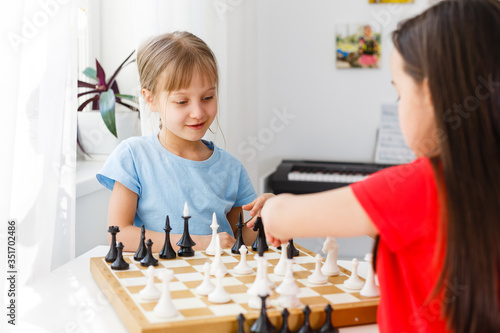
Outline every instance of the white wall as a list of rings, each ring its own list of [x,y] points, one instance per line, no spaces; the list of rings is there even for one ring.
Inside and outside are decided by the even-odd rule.
[[[369,162],[373,160],[376,134],[380,112],[380,105],[384,102],[395,102],[397,96],[391,84],[389,57],[392,46],[390,35],[400,19],[419,11],[427,5],[427,1],[418,1],[414,4],[369,5],[367,0],[331,1],[272,0],[259,2],[258,21],[259,77],[258,81],[259,113],[259,129],[270,127],[273,108],[284,109],[295,116],[281,133],[275,133],[274,139],[259,153],[258,162],[260,174],[276,166],[282,158],[299,158],[325,160]],[[336,69],[335,64],[335,25],[340,23],[369,23],[382,26],[382,61],[380,69]]]

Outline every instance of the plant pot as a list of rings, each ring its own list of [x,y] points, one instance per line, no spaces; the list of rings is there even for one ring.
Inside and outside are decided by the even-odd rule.
[[[118,138],[111,134],[104,123],[99,111],[78,112],[78,135],[80,143],[87,154],[90,155],[90,159],[95,160],[105,160],[107,157],[121,141],[133,136],[137,136],[141,135],[141,129],[140,125],[139,112],[117,109],[115,113],[117,133]],[[84,158],[88,159],[88,155]]]

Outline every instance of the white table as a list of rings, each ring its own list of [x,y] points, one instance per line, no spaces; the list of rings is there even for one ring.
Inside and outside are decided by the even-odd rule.
[[[108,250],[108,246],[98,246],[79,257],[53,271],[50,276],[28,290],[20,290],[19,306],[29,307],[29,310],[18,318],[17,332],[84,333],[126,333],[127,329],[123,325],[110,304],[95,282],[89,270],[89,258],[105,256]],[[378,332],[377,325],[365,325],[340,329],[340,333],[373,333]],[[366,268],[361,262],[360,269],[360,275],[364,275]],[[349,262],[339,261],[342,266],[349,268]]]

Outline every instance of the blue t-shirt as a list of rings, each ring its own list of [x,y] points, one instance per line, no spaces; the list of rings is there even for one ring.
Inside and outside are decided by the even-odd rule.
[[[147,136],[133,137],[121,142],[108,158],[104,166],[96,176],[98,181],[111,191],[116,180],[134,192],[138,194],[138,200],[134,225],[139,227],[144,224],[145,229],[163,232],[167,214],[172,228],[171,233],[182,234],[184,229],[183,210],[187,201],[191,218],[189,222],[189,232],[194,235],[211,235],[212,216],[215,211],[219,227],[218,232],[226,232],[233,236],[226,214],[234,207],[239,207],[250,202],[257,197],[248,175],[241,162],[227,152],[206,141],[203,142],[213,150],[211,157],[203,161],[195,161],[182,158],[166,150],[158,140],[157,134]]]

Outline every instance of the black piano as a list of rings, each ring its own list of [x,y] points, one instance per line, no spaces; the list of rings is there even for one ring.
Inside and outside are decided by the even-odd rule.
[[[292,160],[283,160],[276,170],[271,176],[269,182],[271,189],[275,194],[286,193],[301,194],[318,192],[341,187],[362,180],[371,174],[392,165],[360,163],[335,162],[317,161]]]

